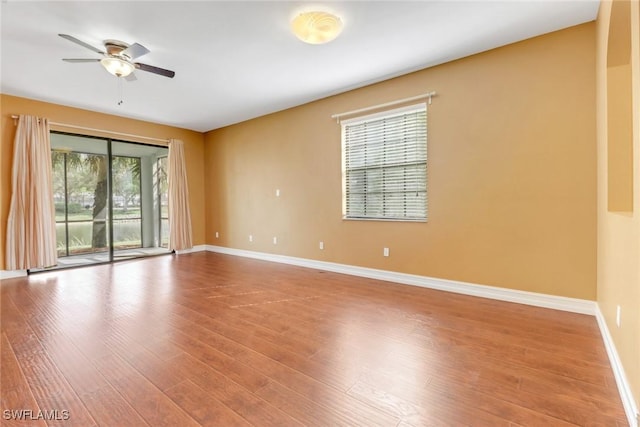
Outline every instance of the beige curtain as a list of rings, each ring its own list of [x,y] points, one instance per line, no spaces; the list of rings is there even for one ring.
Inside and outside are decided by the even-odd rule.
[[[169,250],[182,250],[192,248],[192,233],[187,180],[183,142],[176,139],[171,139],[169,145],[168,163],[169,205]]]
[[[12,170],[12,193],[7,226],[6,249],[6,270],[15,270],[50,267],[57,264],[55,210],[53,197],[51,155],[49,124],[47,119],[20,115],[15,136]]]

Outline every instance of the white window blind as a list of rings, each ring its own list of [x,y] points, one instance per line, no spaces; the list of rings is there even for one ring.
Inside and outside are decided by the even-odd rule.
[[[417,221],[427,221],[427,117],[426,104],[424,103],[372,115],[343,121],[342,126],[343,156],[343,216],[347,219],[371,219]]]

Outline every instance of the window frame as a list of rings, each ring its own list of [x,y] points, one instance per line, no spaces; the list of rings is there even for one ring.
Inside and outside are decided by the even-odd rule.
[[[379,221],[402,222],[428,222],[428,155],[427,151],[428,145],[428,125],[427,102],[419,103],[343,120],[340,122],[341,126],[341,146],[342,168],[342,219],[350,221]],[[384,216],[384,212],[385,206],[383,201],[383,215],[371,216],[349,215],[348,198],[348,189],[347,146],[347,127],[388,118],[392,118],[406,115],[416,112],[424,112],[424,161],[420,160],[419,165],[424,164],[424,216],[416,217],[398,216]],[[390,169],[395,166],[385,163],[378,169],[385,170]],[[375,167],[365,168],[367,170],[375,169]],[[384,177],[381,182],[384,186]]]

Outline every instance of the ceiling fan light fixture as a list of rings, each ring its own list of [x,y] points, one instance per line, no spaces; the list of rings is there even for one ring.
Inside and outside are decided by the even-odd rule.
[[[300,14],[293,19],[291,23],[291,30],[298,38],[304,42],[311,44],[322,44],[327,43],[333,40],[341,33],[343,26],[342,20],[337,16],[331,13],[323,11],[308,11]]]
[[[100,60],[100,62],[107,71],[113,75],[120,77],[126,77],[132,73],[135,69],[134,65],[126,61],[116,57],[105,57]]]

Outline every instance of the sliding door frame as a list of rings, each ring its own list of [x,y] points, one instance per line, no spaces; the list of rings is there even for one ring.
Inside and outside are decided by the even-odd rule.
[[[124,259],[116,259],[115,254],[114,227],[113,162],[114,157],[112,143],[130,144],[156,148],[169,148],[164,146],[145,143],[128,141],[119,139],[52,130],[50,133],[60,135],[98,140],[106,142],[106,154],[97,154],[95,155],[105,155],[107,160],[107,218],[104,222],[108,228],[107,236],[108,256],[108,260],[91,263],[91,265],[111,263],[133,258],[137,256]],[[67,169],[68,165],[66,153],[65,152],[64,161],[65,217],[65,256],[71,256],[69,248],[69,226],[68,213],[69,195]],[[142,213],[142,199],[144,190],[142,187],[142,177],[139,177],[140,187],[139,200],[140,198],[140,240],[141,248],[144,248],[144,227],[143,225],[144,217]],[[158,248],[164,248],[162,245],[162,223],[161,200],[158,200],[159,208],[158,231]],[[158,199],[161,198],[159,189],[155,192],[153,186],[145,191],[152,193],[154,200],[157,192]],[[141,164],[140,167],[142,171],[142,157],[127,156],[133,158],[138,158]],[[95,154],[79,151],[69,151],[84,154]],[[77,266],[62,267],[58,266],[57,269],[64,268],[72,268]],[[150,220],[154,221],[155,214],[150,216]],[[166,157],[166,155],[157,157],[156,161],[162,157]],[[167,254],[173,253],[167,249]],[[165,255],[163,252],[156,255]]]

